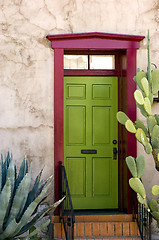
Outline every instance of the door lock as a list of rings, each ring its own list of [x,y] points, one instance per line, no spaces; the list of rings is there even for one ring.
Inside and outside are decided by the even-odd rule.
[[[117,140],[113,140],[113,143],[114,145],[117,144]]]
[[[117,148],[114,147],[113,150],[113,160],[117,160],[117,152],[118,154]]]

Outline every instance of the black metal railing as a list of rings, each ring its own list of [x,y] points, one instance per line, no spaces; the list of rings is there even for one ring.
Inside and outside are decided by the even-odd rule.
[[[60,206],[60,216],[63,223],[66,239],[67,240],[74,240],[74,229],[75,217],[72,202],[70,194],[70,192],[67,177],[65,168],[62,164],[62,162],[60,162],[60,192],[61,198],[65,196],[65,198],[61,205]]]
[[[150,213],[151,212],[148,212],[144,205],[138,202],[137,199],[136,194],[137,193],[133,192],[133,218],[137,223],[140,234],[140,236],[142,240],[151,240],[151,227],[152,217]]]

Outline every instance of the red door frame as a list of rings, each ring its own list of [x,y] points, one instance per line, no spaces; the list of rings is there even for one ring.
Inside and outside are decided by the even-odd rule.
[[[51,42],[51,46],[54,50],[54,168],[55,190],[54,197],[56,202],[59,198],[59,161],[64,161],[64,125],[63,112],[64,108],[63,97],[63,89],[64,69],[63,64],[64,50],[73,49],[83,49],[87,50],[91,49],[98,50],[124,50],[126,53],[126,95],[123,100],[127,102],[125,111],[126,111],[128,116],[134,121],[136,120],[136,105],[132,93],[136,90],[136,85],[133,78],[136,73],[136,51],[139,47],[139,42],[144,39],[144,36],[113,34],[93,32],[94,33],[79,33],[73,34],[51,35],[46,36]],[[136,156],[137,149],[136,144],[136,140],[133,134],[127,132],[126,135],[127,142],[126,143],[126,154],[129,155]],[[132,212],[132,192],[129,186],[127,181],[127,212],[130,213]],[[129,170],[127,173],[127,180],[131,177]]]

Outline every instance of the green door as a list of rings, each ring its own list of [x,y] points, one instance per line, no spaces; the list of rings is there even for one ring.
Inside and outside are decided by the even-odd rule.
[[[117,77],[103,77],[99,76],[79,77],[64,77],[64,158],[64,164],[66,168],[67,175],[74,209],[101,209],[118,208],[118,161],[117,154],[113,154],[113,148],[117,148],[117,143],[112,141],[118,139],[118,126],[116,118],[116,115],[118,107],[118,81]]]

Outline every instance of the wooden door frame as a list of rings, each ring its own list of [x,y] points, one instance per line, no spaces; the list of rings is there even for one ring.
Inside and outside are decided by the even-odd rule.
[[[136,52],[139,47],[139,42],[145,38],[143,36],[115,34],[101,33],[96,32],[92,33],[63,34],[59,35],[48,35],[47,37],[51,42],[51,46],[54,50],[54,179],[55,183],[54,196],[56,202],[59,198],[59,161],[64,161],[64,101],[63,97],[64,93],[63,85],[64,75],[64,50],[89,50],[93,49],[97,51],[100,50],[110,51],[116,50],[119,52],[119,56],[121,56],[119,60],[121,63],[117,73],[119,80],[119,84],[118,89],[120,89],[119,94],[119,110],[125,111],[132,121],[136,121],[136,105],[134,100],[133,93],[136,89],[136,85],[133,78],[136,73]],[[123,169],[124,162],[122,158],[126,155],[131,155],[136,157],[137,148],[136,144],[136,140],[133,134],[128,132],[124,132],[123,128],[119,124],[119,158],[121,158],[119,169]],[[120,204],[119,208],[122,212],[125,208],[128,213],[132,213],[132,192],[128,184],[128,180],[131,176],[129,171],[125,171],[124,176],[119,176],[120,179],[119,184],[119,196],[120,194],[119,204]],[[124,76],[123,77],[122,60],[122,51],[126,58],[126,82],[123,82]],[[124,188],[123,189],[124,183],[127,189],[126,191],[127,196],[125,196],[126,200],[126,203],[124,203],[125,199],[123,198]]]

